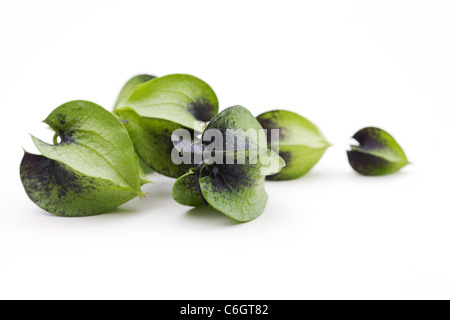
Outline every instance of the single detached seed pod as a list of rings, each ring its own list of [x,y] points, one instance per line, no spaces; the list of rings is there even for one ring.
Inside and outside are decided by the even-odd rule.
[[[357,132],[353,137],[359,144],[358,146],[354,145],[351,146],[351,150],[347,152],[349,162],[352,168],[357,172],[363,175],[372,176],[386,175],[394,173],[398,171],[409,163],[409,162],[403,150],[391,135],[385,131],[381,129],[373,127],[367,127]]]
[[[317,126],[305,118],[293,112],[282,110],[275,110],[260,114],[257,118],[263,128],[268,130],[267,134],[268,142],[271,148],[278,147],[280,156],[284,159],[286,166],[279,173],[267,177],[268,180],[287,180],[296,179],[304,175],[312,169],[321,158],[330,145]],[[274,129],[279,130],[279,137],[278,146],[275,147],[271,131]]]
[[[138,196],[142,197],[141,185],[148,182],[141,174],[137,156],[134,151],[132,142],[125,128],[115,116],[101,107],[89,101],[73,101],[62,105],[53,111],[45,121],[55,132],[61,141],[54,144],[48,144],[34,137],[33,141],[41,155],[35,155],[26,152],[20,166],[20,177],[25,190],[30,199],[41,208],[55,215],[70,217],[87,216],[107,212]]]

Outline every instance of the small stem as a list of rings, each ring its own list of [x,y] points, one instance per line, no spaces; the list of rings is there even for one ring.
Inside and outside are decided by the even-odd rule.
[[[58,139],[57,141],[58,135],[56,132],[53,137],[53,144],[56,145],[58,144]]]

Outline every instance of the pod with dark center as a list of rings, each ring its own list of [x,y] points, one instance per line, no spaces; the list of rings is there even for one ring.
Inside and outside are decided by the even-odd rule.
[[[178,129],[187,129],[193,133],[202,131],[206,122],[211,120],[218,113],[218,101],[216,95],[209,85],[194,76],[182,74],[175,74],[157,78],[142,75],[132,78],[125,86],[120,95],[114,109],[114,113],[122,120],[134,144],[136,151],[140,157],[150,168],[163,175],[178,178],[191,168],[184,164],[176,165],[171,160],[171,153],[173,146],[171,139],[172,132]]]
[[[357,172],[363,175],[370,176],[376,176],[392,174],[398,171],[409,163],[409,162],[403,150],[393,137],[388,133],[381,129],[373,127],[367,127],[357,132],[353,137],[360,145],[352,145],[351,150],[347,152],[349,162],[352,168]]]
[[[69,217],[94,215],[106,212],[113,209],[137,196],[145,196],[141,190],[141,185],[148,182],[143,177],[133,145],[127,131],[115,116],[101,107],[91,102],[85,101],[71,101],[54,110],[44,122],[50,126],[55,132],[55,144],[48,144],[32,136],[35,144],[41,155],[37,155],[26,152],[20,166],[20,176],[26,192],[30,199],[40,207],[45,210],[56,215]],[[56,142],[56,137],[60,138],[60,143]]]
[[[213,118],[205,130],[203,137],[211,131],[208,130],[214,130],[225,137],[222,144],[212,151],[209,147],[196,149],[205,153],[204,160],[177,180],[173,188],[173,198],[182,205],[197,206],[207,204],[235,220],[242,222],[253,220],[262,214],[266,205],[268,197],[264,187],[265,176],[277,173],[285,165],[283,159],[267,147],[265,135],[261,126],[252,114],[246,109],[240,106],[235,106],[226,109]],[[256,132],[261,134],[261,139],[246,135],[250,132]],[[234,144],[234,141],[246,141],[242,145]],[[224,142],[233,141],[233,148]],[[210,156],[223,161],[211,161]],[[229,132],[237,128],[231,136]]]
[[[321,158],[330,145],[317,126],[305,118],[293,112],[282,110],[274,110],[259,115],[257,119],[264,129],[268,129],[267,134],[268,142],[272,149],[276,146],[272,145],[278,142],[279,155],[286,161],[286,166],[279,173],[267,177],[268,180],[287,180],[296,179],[303,176],[313,168]],[[278,141],[273,141],[273,135],[270,131],[274,129],[278,129]]]

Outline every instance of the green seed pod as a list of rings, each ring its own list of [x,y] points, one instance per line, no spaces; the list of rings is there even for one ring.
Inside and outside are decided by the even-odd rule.
[[[296,179],[304,175],[312,169],[321,158],[326,150],[330,145],[316,125],[315,125],[307,119],[293,112],[282,110],[275,110],[260,114],[257,118],[263,128],[268,130],[268,143],[271,144],[271,137],[269,130],[274,129],[279,129],[279,155],[284,159],[286,166],[278,174],[266,177],[269,180],[287,180]],[[271,148],[275,147],[271,145]]]
[[[347,152],[349,163],[355,171],[363,175],[370,176],[388,175],[398,171],[409,163],[409,162],[403,150],[391,135],[385,131],[374,127],[367,127],[357,132],[353,137],[359,144],[358,146],[354,145],[351,146],[351,150]]]

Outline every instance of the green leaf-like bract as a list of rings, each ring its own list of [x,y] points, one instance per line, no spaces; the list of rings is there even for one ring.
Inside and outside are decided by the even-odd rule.
[[[171,152],[173,147],[171,136],[175,129],[184,129],[201,131],[201,127],[197,123],[210,121],[218,113],[218,101],[214,92],[208,84],[193,76],[180,74],[176,74],[157,78],[144,82],[136,81],[134,87],[126,90],[126,94],[120,94],[121,100],[116,103],[115,112],[123,122],[129,133],[138,154],[149,167],[164,175],[177,178],[185,173],[190,167],[185,165],[175,165],[171,160]]]
[[[130,79],[123,87],[116,101],[116,103],[114,109],[115,109],[119,108],[121,104],[127,100],[136,88],[137,86],[147,82],[156,78],[155,76],[151,75],[141,74],[143,75],[138,75]]]
[[[176,201],[184,205],[197,206],[205,202],[215,209],[240,222],[251,221],[263,213],[268,197],[264,187],[265,177],[279,171],[284,165],[284,161],[274,152],[266,148],[265,137],[263,142],[255,141],[248,141],[247,145],[256,148],[258,155],[256,163],[250,164],[247,157],[250,150],[223,150],[223,157],[230,156],[237,158],[239,151],[244,151],[247,159],[245,164],[234,163],[230,165],[225,162],[221,164],[214,163],[210,165],[203,164],[196,170],[191,170],[177,180],[173,188],[173,196]],[[226,109],[213,118],[206,128],[205,132],[210,129],[219,130],[225,138],[227,129],[262,130],[261,126],[248,110],[240,106],[235,106]]]
[[[307,119],[293,112],[282,110],[275,110],[260,114],[257,118],[263,128],[268,130],[268,142],[270,145],[270,129],[279,129],[279,155],[286,161],[286,166],[278,173],[266,178],[270,180],[287,180],[299,178],[311,170],[321,158],[330,145],[316,125],[315,125]]]
[[[137,196],[143,196],[141,185],[147,182],[142,175],[137,156],[135,152],[130,138],[124,127],[114,115],[94,103],[86,101],[73,101],[62,105],[53,111],[44,122],[50,126],[60,138],[61,142],[54,145],[48,144],[32,136],[35,145],[42,155],[34,155],[26,152],[20,167],[21,180],[30,199],[43,209],[56,215],[67,216],[87,216],[102,213],[115,208]]]
[[[186,174],[177,179],[172,189],[172,193],[174,200],[181,204],[195,207],[203,205],[204,201],[202,196],[198,188],[198,178],[195,174],[195,169],[190,169]]]
[[[381,129],[373,127],[367,127],[357,132],[353,137],[359,144],[359,146],[352,145],[351,150],[347,152],[349,162],[353,169],[362,175],[373,176],[386,175],[394,173],[398,171],[409,163],[409,162],[403,150],[391,135],[385,131]]]

